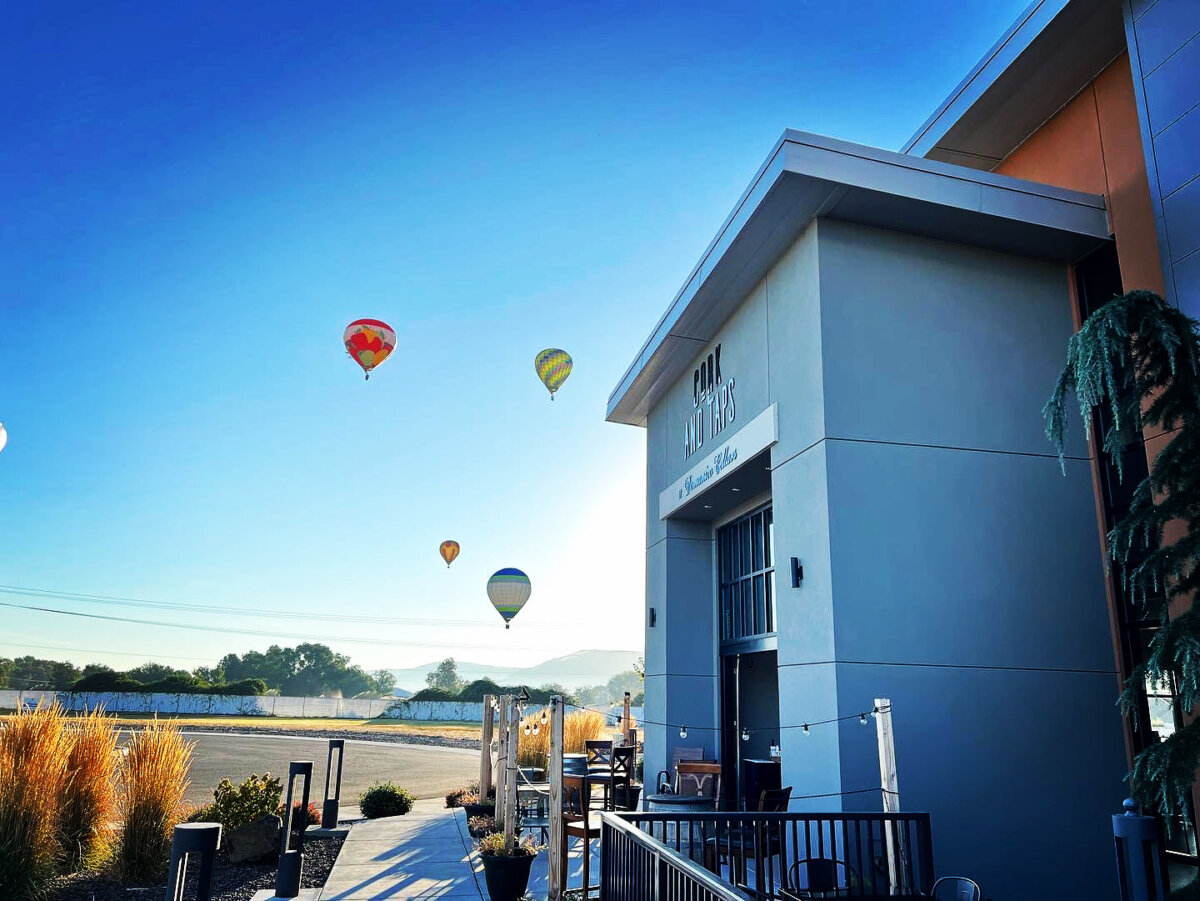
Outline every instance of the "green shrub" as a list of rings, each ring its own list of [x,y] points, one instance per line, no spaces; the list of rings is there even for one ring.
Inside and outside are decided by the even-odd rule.
[[[77,692],[139,692],[147,690],[143,684],[121,673],[106,671],[100,671],[83,677],[75,681],[72,685],[71,690]]]
[[[222,781],[213,792],[214,799],[211,804],[193,813],[193,817],[210,822],[219,822],[227,830],[235,829],[255,821],[268,814],[278,815],[281,805],[282,786],[280,778],[265,773],[261,776],[253,774],[236,787],[227,779]]]
[[[372,819],[382,817],[405,815],[413,808],[414,797],[406,790],[388,781],[375,783],[360,795],[359,806],[364,817]]]

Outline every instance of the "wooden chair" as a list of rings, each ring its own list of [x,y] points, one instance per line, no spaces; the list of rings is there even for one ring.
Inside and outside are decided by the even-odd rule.
[[[603,790],[602,810],[616,810],[616,791],[619,786],[624,786],[627,793],[632,784],[636,753],[636,746],[619,746],[612,749],[609,768],[605,770],[597,769],[589,773],[589,778],[592,784],[601,786]]]
[[[655,791],[674,790],[677,774],[677,768],[680,762],[685,761],[699,762],[704,760],[704,746],[696,747],[678,746],[673,749],[670,770],[659,771],[655,784]]]
[[[715,762],[690,761],[681,761],[676,767],[675,784],[671,787],[676,794],[685,796],[710,798],[719,803],[721,785],[722,764]]]
[[[589,820],[590,800],[592,787],[591,776],[563,775],[563,786],[564,837],[560,850],[561,870],[565,879],[568,872],[568,845],[572,837],[583,839],[583,898],[587,899],[589,891],[594,887],[589,885],[590,873],[590,840],[601,836],[601,826],[599,822],[592,824]]]
[[[585,745],[589,772],[595,769],[607,771],[610,767],[614,748],[613,740],[586,740]]]
[[[757,823],[752,835],[741,829],[722,835],[720,830],[717,837],[706,840],[706,867],[712,872],[719,872],[718,862],[728,854],[735,882],[740,886],[746,882],[746,858],[759,859],[780,856],[780,871],[783,867],[784,840],[782,824],[777,824],[775,829],[770,828],[770,824]],[[760,793],[756,808],[756,812],[787,812],[793,787],[765,790]],[[748,840],[749,848],[743,851]]]

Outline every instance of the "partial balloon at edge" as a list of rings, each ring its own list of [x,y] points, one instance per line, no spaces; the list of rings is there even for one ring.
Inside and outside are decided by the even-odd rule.
[[[573,360],[566,351],[555,348],[547,348],[538,353],[535,357],[535,370],[538,376],[550,393],[551,400],[570,374],[573,368]]]
[[[0,452],[4,449],[8,439],[7,432],[3,424],[4,423],[0,423]]]
[[[512,567],[499,570],[490,577],[487,584],[487,593],[493,605],[505,621],[506,629],[510,628],[510,622],[520,611],[528,600],[531,593],[531,583],[528,576],[521,570]]]
[[[371,371],[387,359],[394,349],[396,342],[396,333],[387,323],[373,319],[358,319],[348,325],[344,332],[343,340],[347,352],[356,363],[364,370],[365,378],[369,379]]]
[[[460,553],[461,548],[458,542],[453,540],[442,541],[439,547],[439,552],[442,558],[446,563],[448,569]]]

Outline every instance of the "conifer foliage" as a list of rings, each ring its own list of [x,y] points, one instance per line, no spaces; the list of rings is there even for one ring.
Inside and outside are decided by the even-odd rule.
[[[1149,474],[1135,489],[1128,514],[1114,526],[1107,539],[1108,556],[1124,580],[1128,596],[1161,625],[1142,663],[1131,672],[1120,699],[1123,714],[1134,717],[1144,686],[1175,685],[1182,713],[1191,714],[1200,699],[1200,607],[1195,606],[1200,582],[1200,333],[1196,322],[1152,292],[1137,290],[1118,296],[1093,313],[1069,341],[1066,364],[1046,408],[1047,433],[1062,458],[1067,418],[1067,394],[1075,394],[1087,430],[1096,412],[1104,430],[1099,442],[1123,478],[1122,455],[1126,446],[1145,431],[1172,435],[1151,463]],[[1200,762],[1200,722],[1198,718],[1138,755],[1130,778],[1136,798],[1167,816],[1183,811]],[[1164,539],[1164,529],[1175,522],[1186,530],[1179,540]]]

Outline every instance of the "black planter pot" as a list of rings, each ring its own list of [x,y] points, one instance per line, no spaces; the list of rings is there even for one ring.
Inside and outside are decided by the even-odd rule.
[[[486,884],[491,901],[517,901],[524,896],[527,888],[532,863],[536,855],[524,855],[511,857],[488,855],[481,855],[484,867]]]
[[[618,810],[624,810],[629,811],[638,809],[641,796],[642,786],[638,784],[634,784],[630,786],[619,785],[614,788],[614,802]]]
[[[488,804],[486,805],[477,803],[471,804],[462,804],[464,812],[468,818],[482,815],[491,816],[495,816],[495,808],[494,804]]]

